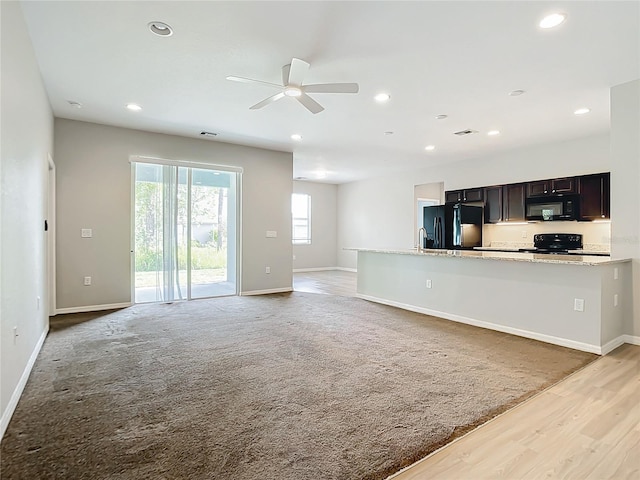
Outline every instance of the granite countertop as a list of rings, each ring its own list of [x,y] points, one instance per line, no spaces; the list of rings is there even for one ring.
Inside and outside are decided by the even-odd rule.
[[[423,256],[453,257],[462,258],[473,258],[487,260],[494,260],[513,261],[535,263],[545,263],[575,265],[582,265],[593,266],[627,262],[631,259],[617,259],[613,260],[608,257],[599,256],[583,255],[538,254],[513,251],[498,251],[464,250],[426,249],[395,249],[373,248],[345,248],[345,250],[352,250],[365,252]]]

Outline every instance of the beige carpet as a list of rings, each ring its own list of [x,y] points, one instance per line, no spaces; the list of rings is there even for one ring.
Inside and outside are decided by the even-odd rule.
[[[1,445],[1,479],[214,479],[255,480],[382,479],[459,435],[593,360],[593,355],[345,297],[295,293],[256,297],[231,297],[165,305],[141,305],[108,314],[74,315],[55,321]]]

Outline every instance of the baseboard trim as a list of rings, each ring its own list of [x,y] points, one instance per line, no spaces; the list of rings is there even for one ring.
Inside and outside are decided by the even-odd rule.
[[[640,345],[640,336],[634,336],[625,334],[624,336],[623,334],[624,339],[624,343],[626,343],[636,345]]]
[[[625,343],[631,343],[625,341],[625,335],[621,335],[602,346],[601,351],[601,355],[606,355]]]
[[[357,273],[357,268],[338,267],[337,267],[336,266],[336,270],[342,271],[349,272]]]
[[[315,267],[307,268],[293,269],[293,273],[315,272],[324,271],[343,271],[357,273],[357,269],[343,267],[339,267],[335,266],[336,267]]]
[[[31,355],[20,379],[11,397],[7,406],[2,414],[0,421],[0,439],[2,439],[7,428],[28,380],[30,374],[48,333],[50,327],[46,327],[38,341]]]
[[[338,270],[338,267],[312,267],[310,268],[305,268],[293,269],[293,273],[316,272],[323,271],[333,271]]]
[[[292,292],[294,288],[288,287],[283,288],[269,289],[261,290],[245,291],[240,293],[240,296],[244,296],[263,295],[268,294],[283,293]]]
[[[536,340],[557,345],[600,355],[602,355],[602,349],[600,346],[588,344],[567,339],[538,333],[506,326],[483,321],[472,318],[430,309],[362,294],[356,294],[358,298],[399,308],[406,310],[433,316],[466,324]]]
[[[126,308],[132,306],[132,302],[123,302],[125,303],[120,303],[97,305],[83,306],[75,307],[71,307],[56,309],[56,315],[59,314],[82,313],[106,310]]]

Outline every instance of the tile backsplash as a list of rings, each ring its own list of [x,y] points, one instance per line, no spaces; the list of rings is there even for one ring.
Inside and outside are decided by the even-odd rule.
[[[533,246],[533,235],[540,233],[574,233],[583,235],[584,250],[603,252],[610,252],[611,222],[571,222],[555,221],[553,222],[541,222],[522,224],[492,224],[484,225],[483,232],[483,246],[511,248],[527,248]]]

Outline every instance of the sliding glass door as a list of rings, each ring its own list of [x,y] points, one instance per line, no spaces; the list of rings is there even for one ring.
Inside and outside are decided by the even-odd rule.
[[[134,167],[134,293],[135,303],[152,302],[167,302],[236,294],[237,290],[236,232],[237,228],[237,172],[181,166],[135,162]]]

